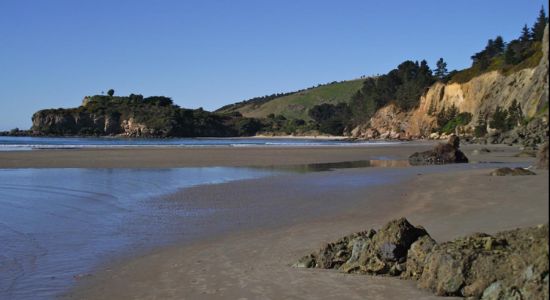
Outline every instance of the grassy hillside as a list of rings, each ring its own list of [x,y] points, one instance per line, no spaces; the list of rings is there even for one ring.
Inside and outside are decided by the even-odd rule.
[[[227,113],[238,111],[246,117],[264,118],[270,114],[282,115],[290,119],[300,119],[309,120],[307,112],[312,107],[319,104],[326,103],[335,104],[345,102],[349,102],[352,95],[362,87],[363,79],[332,83],[301,91],[266,101],[251,101],[239,103],[221,108],[216,112]]]

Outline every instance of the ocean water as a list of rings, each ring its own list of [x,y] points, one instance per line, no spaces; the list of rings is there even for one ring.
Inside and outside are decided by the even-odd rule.
[[[278,174],[276,170],[237,168],[210,167],[204,168],[155,169],[0,169],[0,299],[50,299],[61,293],[98,263],[126,252],[130,249],[145,249],[196,235],[195,228],[179,225],[207,219],[217,211],[215,207],[196,209],[177,203],[155,200],[159,196],[172,193],[184,187],[263,177]]]
[[[190,147],[245,147],[292,146],[347,146],[387,144],[395,144],[399,142],[347,141],[342,140],[295,138],[181,138],[159,139],[149,139],[113,138],[109,137],[97,138],[57,137],[18,137],[0,136],[0,151],[26,150],[41,149],[57,149],[123,147]]]

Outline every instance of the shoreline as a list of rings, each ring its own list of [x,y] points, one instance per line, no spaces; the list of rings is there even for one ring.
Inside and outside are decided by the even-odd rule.
[[[275,146],[271,147],[193,147],[183,148],[161,147],[117,148],[61,149],[50,149],[26,151],[0,151],[0,168],[169,168],[192,167],[227,166],[246,167],[266,167],[335,162],[357,161],[387,159],[392,160],[407,160],[412,153],[431,149],[436,142],[410,142],[398,144],[379,144],[320,147],[305,146],[301,147]],[[520,146],[467,144],[460,147],[472,161],[498,161],[504,159],[511,162],[525,162],[525,158],[512,156],[520,152]],[[491,153],[475,155],[474,151],[483,148],[492,149]]]
[[[353,275],[323,270],[294,269],[290,267],[298,258],[319,248],[323,243],[334,240],[344,235],[369,228],[378,228],[390,219],[404,216],[414,224],[425,226],[437,241],[445,241],[470,233],[480,231],[488,233],[547,222],[548,171],[540,171],[537,176],[495,178],[487,175],[491,168],[483,166],[479,169],[458,169],[441,166],[433,173],[422,167],[414,167],[406,179],[390,184],[384,184],[366,189],[358,187],[343,193],[341,201],[349,202],[347,208],[315,218],[299,220],[278,226],[239,230],[187,244],[170,246],[131,258],[108,263],[63,296],[68,299],[93,299],[99,297],[109,299],[126,298],[215,299],[244,297],[249,299],[264,298],[278,299],[285,298],[320,299],[369,297],[388,299],[412,298],[417,299],[440,299],[427,291],[417,289],[411,281],[360,275]],[[235,194],[245,198],[257,196],[258,190],[267,191],[266,199],[275,199],[280,196],[279,188],[294,189],[290,182],[261,183],[262,179],[253,181],[192,188],[184,192],[197,197],[214,197],[219,193]],[[321,177],[355,176],[367,172],[377,173],[377,170],[348,169],[325,174]],[[297,197],[312,198],[315,194],[301,193]],[[456,184],[450,187],[444,184],[453,180]],[[480,201],[489,197],[491,201]]]
[[[474,231],[494,232],[516,226],[526,226],[539,221],[548,221],[548,171],[537,171],[537,176],[491,178],[488,173],[497,166],[530,165],[534,159],[515,156],[521,148],[502,145],[462,145],[462,149],[474,164],[410,167],[391,164],[392,160],[405,160],[414,152],[432,149],[434,142],[346,147],[149,148],[54,150],[0,152],[0,168],[172,168],[225,166],[244,167],[268,167],[371,160],[389,160],[389,164],[375,164],[370,167],[287,175],[186,188],[157,200],[194,209],[214,208],[233,213],[199,224],[211,235],[142,253],[121,254],[114,260],[98,266],[92,274],[77,278],[76,285],[63,296],[70,299],[166,298],[171,299],[282,298],[320,299],[373,297],[395,299],[401,298],[438,299],[429,292],[417,290],[414,283],[385,278],[375,278],[316,270],[299,270],[288,267],[302,256],[346,234],[370,228],[378,228],[392,218],[407,217],[413,224],[425,226],[436,240],[443,241]],[[480,148],[490,148],[490,153],[481,152]],[[384,177],[398,180],[384,183]]]

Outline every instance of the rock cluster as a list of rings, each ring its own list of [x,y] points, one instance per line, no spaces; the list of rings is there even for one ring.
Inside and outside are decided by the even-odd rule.
[[[532,175],[536,175],[535,173],[527,169],[519,167],[515,168],[503,167],[505,168],[500,168],[496,169],[489,174],[492,176],[515,176]]]
[[[378,274],[378,275],[387,274],[394,276],[401,274],[405,269],[405,263],[408,250],[415,241],[424,236],[427,236],[427,232],[423,228],[413,226],[406,219],[402,218],[390,222],[377,232],[372,229],[367,231],[355,233],[351,235],[344,237],[333,243],[330,243],[321,248],[319,252],[301,258],[295,266],[300,267],[304,267],[330,269],[338,269],[347,273]]]
[[[449,139],[448,143],[441,143],[436,146],[433,150],[422,152],[417,152],[409,157],[409,163],[412,165],[424,165],[437,164],[460,163],[468,163],[468,159],[463,152],[459,149],[460,141],[459,137],[453,134]]]
[[[406,279],[417,280],[418,287],[431,290],[436,294],[442,296],[461,296],[476,299],[548,299],[549,263],[548,234],[548,224],[522,229],[500,232],[493,236],[482,233],[478,233],[448,242],[437,244],[422,227],[414,227],[405,218],[390,222],[378,231],[370,230],[353,234],[326,245],[317,252],[301,258],[295,267],[336,269],[342,272],[397,276]]]
[[[535,147],[548,139],[548,122],[547,117],[540,117],[534,119],[526,125],[519,126],[512,130],[503,133],[496,131],[486,137],[486,143],[493,144],[521,144],[526,146]]]

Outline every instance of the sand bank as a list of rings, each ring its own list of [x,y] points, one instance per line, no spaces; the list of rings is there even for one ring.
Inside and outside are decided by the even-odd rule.
[[[212,166],[268,166],[363,160],[384,158],[395,159],[407,159],[412,152],[430,150],[435,142],[416,142],[397,145],[379,145],[332,147],[211,147],[189,148],[169,148],[157,147],[153,148],[91,149],[12,151],[0,152],[0,168],[166,168]],[[514,158],[510,156],[520,151],[518,146],[513,147],[498,145],[488,146],[493,152],[477,156],[470,156],[471,151],[484,147],[480,145],[466,145],[462,148],[471,159],[520,161],[526,158]]]

